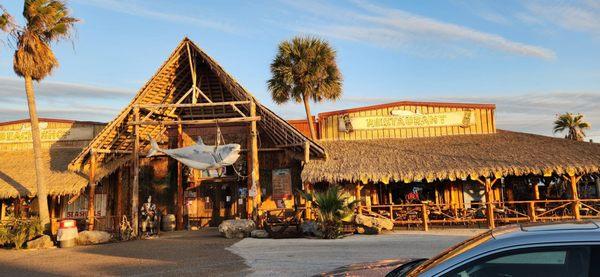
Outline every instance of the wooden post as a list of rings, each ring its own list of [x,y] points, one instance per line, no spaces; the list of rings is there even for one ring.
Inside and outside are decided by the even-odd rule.
[[[427,206],[426,204],[422,204],[421,209],[422,207],[422,215],[423,227],[423,231],[428,231],[428,211]]]
[[[96,159],[96,154],[93,149],[90,152],[89,180],[88,201],[88,230],[94,230],[95,212],[95,189],[96,185],[95,181]]]
[[[494,213],[494,206],[492,202],[493,201],[492,196],[491,189],[492,191],[491,185],[491,181],[489,177],[487,177],[486,176],[484,185],[485,185],[486,208],[487,212],[488,226],[491,230],[495,228]]]
[[[249,145],[250,151],[248,151],[249,156],[249,166],[251,174],[249,181],[248,188],[250,192],[253,186],[256,191],[256,193],[252,198],[249,194],[247,208],[250,219],[254,213],[254,209],[261,204],[261,193],[262,193],[259,180],[259,170],[258,147],[257,126],[256,121],[251,121],[250,126],[250,138]],[[256,103],[252,100],[250,104],[250,117],[256,117]]]
[[[388,195],[389,203],[390,205],[394,205],[392,193],[392,189],[391,185],[388,184],[387,186],[388,188]]]
[[[123,214],[123,185],[122,181],[123,171],[123,166],[119,167],[117,171],[116,194],[116,213],[115,224],[114,226],[118,228],[119,225]]]
[[[581,177],[577,177],[573,174],[569,174],[570,179],[570,183],[572,198],[573,201],[572,206],[573,214],[576,220],[580,220],[581,219],[580,214],[578,191],[577,184],[580,178]]]
[[[538,200],[540,199],[539,188],[538,184],[533,184],[533,194],[534,200]]]
[[[532,202],[529,202],[529,207],[528,205],[530,221],[532,222],[536,222],[537,221],[537,217],[535,209],[535,204],[532,200]]]
[[[4,200],[0,200],[0,221],[5,220],[6,218],[6,205]]]
[[[183,205],[184,201],[183,200],[184,196],[183,189],[183,166],[181,162],[177,162],[177,196],[176,219],[176,230],[184,230]],[[183,125],[179,124],[177,130],[178,135],[177,136],[177,147],[183,147],[183,131],[182,126]]]
[[[355,189],[355,199],[360,202],[358,202],[358,213],[361,214],[362,214],[362,206],[361,195],[361,191],[363,187],[362,185],[357,183]]]
[[[312,202],[306,200],[306,204],[305,219],[309,220],[312,219]],[[306,183],[305,185],[305,189],[306,193],[310,194],[311,192],[311,186],[313,186],[309,183]]]
[[[131,223],[133,231],[133,236],[137,236],[139,229],[139,165],[139,126],[137,123],[134,127],[134,147],[132,155],[133,155],[133,162],[132,173],[133,177],[131,189],[132,189],[131,208]],[[136,105],[134,108],[134,121],[139,121],[139,109]]]

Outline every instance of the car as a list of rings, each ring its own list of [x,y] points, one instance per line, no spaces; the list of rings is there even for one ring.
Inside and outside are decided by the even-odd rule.
[[[392,277],[415,276],[467,277],[495,276],[499,277],[570,276],[577,277],[600,276],[600,223],[596,221],[570,221],[538,224],[532,223],[503,226],[483,233],[451,247],[431,259],[418,259],[388,260],[371,263],[357,264],[346,266],[321,275],[327,276],[383,276]]]

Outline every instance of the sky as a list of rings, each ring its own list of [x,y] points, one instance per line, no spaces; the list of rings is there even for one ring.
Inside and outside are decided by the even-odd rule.
[[[498,128],[553,136],[552,123],[558,112],[582,113],[593,128],[587,132],[589,138],[600,140],[600,64],[600,1],[392,1],[368,1],[258,0],[254,1],[144,0],[69,0],[68,4],[74,16],[81,19],[72,40],[52,45],[60,64],[50,77],[35,85],[40,116],[81,120],[110,121],[156,71],[181,40],[187,36],[200,46],[261,101],[288,120],[304,117],[303,105],[295,103],[277,105],[271,99],[266,83],[270,76],[269,66],[276,53],[278,43],[297,35],[317,36],[329,41],[337,52],[337,61],[344,78],[343,96],[339,101],[313,104],[313,113],[402,100],[492,103],[497,105],[496,119]],[[28,118],[23,82],[12,70],[12,43],[4,37],[0,37],[4,43],[0,44],[0,121]],[[1,4],[22,23],[22,0],[0,0]]]

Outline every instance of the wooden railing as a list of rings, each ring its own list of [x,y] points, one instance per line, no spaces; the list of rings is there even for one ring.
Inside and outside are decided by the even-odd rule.
[[[569,220],[576,219],[574,207],[578,207],[580,218],[600,218],[600,199],[581,199],[579,200],[540,200],[518,201],[508,201],[487,203],[483,202],[470,202],[467,207],[459,207],[455,205],[430,203],[359,206],[356,212],[372,216],[388,218],[398,226],[415,226],[426,230],[431,225],[462,225],[495,226],[495,224],[508,224],[518,222],[529,222],[548,221]],[[489,205],[494,211],[488,215],[487,211]],[[490,220],[489,216],[494,216]]]

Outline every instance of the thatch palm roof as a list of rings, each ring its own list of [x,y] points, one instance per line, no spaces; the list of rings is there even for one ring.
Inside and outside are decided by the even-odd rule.
[[[387,183],[392,181],[411,182],[442,180],[450,180],[485,177],[518,176],[531,174],[547,176],[553,174],[577,174],[598,173],[600,169],[600,144],[574,141],[537,135],[500,130],[497,134],[451,136],[427,138],[362,140],[352,141],[322,141],[321,145],[326,149],[328,156],[327,160],[312,160],[303,168],[302,179],[306,182],[317,182],[321,181],[334,182],[347,181],[354,182],[361,181],[365,183],[369,181]]]
[[[0,198],[8,198],[22,196],[35,196],[37,192],[33,149],[27,149],[29,150],[7,151],[0,152]],[[59,148],[57,149],[45,149],[42,156],[44,173],[44,181],[46,185],[48,195],[65,195],[76,194],[84,190],[88,183],[87,177],[67,170],[68,163],[82,150],[77,148]]]
[[[306,141],[310,144],[310,156],[316,158],[324,157],[325,153],[320,145],[309,139],[258,101],[214,60],[189,39],[185,37],[165,62],[148,82],[142,87],[129,104],[100,133],[69,165],[70,170],[82,172],[87,172],[89,167],[89,154],[92,149],[97,150],[97,163],[99,170],[95,173],[98,180],[112,171],[109,165],[119,164],[130,159],[131,155],[126,153],[133,150],[134,134],[132,126],[127,124],[133,121],[133,112],[135,104],[169,104],[176,103],[190,88],[192,84],[191,63],[196,67],[197,82],[200,89],[213,102],[236,101],[252,101],[256,103],[257,115],[262,118],[258,123],[259,133],[263,134],[269,138],[273,145],[291,145],[290,150],[303,151],[303,146]],[[181,118],[209,118],[226,117],[236,112],[230,107],[218,107],[175,109],[171,107],[156,109],[149,117],[154,120],[171,120],[161,115],[175,115]],[[142,125],[139,131],[141,140],[140,149],[148,148],[150,143],[146,139],[149,135],[155,138],[165,134],[166,127],[161,125]],[[240,110],[249,115],[248,107],[240,106]],[[146,116],[145,111],[141,111],[141,117]],[[189,99],[185,99],[182,103],[189,103]],[[198,102],[207,102],[204,98]],[[190,54],[193,58],[191,62],[189,58]]]

